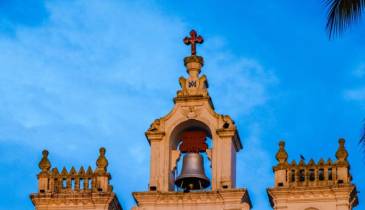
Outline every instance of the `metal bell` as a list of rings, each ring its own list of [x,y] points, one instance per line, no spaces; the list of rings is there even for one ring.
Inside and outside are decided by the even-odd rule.
[[[183,163],[181,173],[176,179],[175,184],[179,187],[185,190],[197,190],[206,188],[210,185],[210,181],[209,179],[205,174],[204,169],[203,160],[202,156],[198,153],[186,153],[184,157],[183,158]]]

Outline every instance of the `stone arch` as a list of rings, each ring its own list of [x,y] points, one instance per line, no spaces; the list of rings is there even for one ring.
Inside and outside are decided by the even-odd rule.
[[[201,130],[206,132],[207,137],[211,139],[213,145],[213,140],[211,128],[206,124],[208,123],[201,121],[203,120],[192,119],[189,119],[185,120],[176,122],[176,124],[172,125],[172,129],[173,128],[171,132],[167,134],[167,138],[169,147],[168,150],[171,151],[176,151],[172,153],[169,152],[170,156],[169,157],[170,165],[171,163],[169,174],[169,190],[172,191],[174,190],[175,172],[177,168],[178,161],[180,160],[181,154],[178,150],[179,143],[181,142],[181,138],[180,137],[184,131],[191,130]],[[175,155],[172,154],[174,153]]]

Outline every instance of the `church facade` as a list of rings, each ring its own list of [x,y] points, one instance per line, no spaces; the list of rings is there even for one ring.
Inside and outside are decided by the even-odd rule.
[[[196,55],[196,44],[203,43],[203,38],[192,29],[189,37],[184,38],[184,43],[191,46],[191,56],[184,58],[184,63],[187,73],[187,77],[180,77],[179,82],[181,87],[174,99],[174,107],[168,114],[155,120],[145,134],[150,146],[150,174],[148,188],[143,192],[132,192],[136,204],[132,210],[201,210],[205,209],[220,210],[250,210],[252,206],[248,189],[236,187],[236,155],[243,147],[236,125],[230,116],[215,112],[212,100],[208,92],[208,81],[206,76],[200,74],[204,63],[203,57]],[[345,141],[340,139],[336,159],[327,161],[321,160],[317,163],[312,160],[306,163],[302,160],[298,163],[294,161],[289,163],[284,141],[279,143],[279,150],[275,156],[279,163],[273,167],[275,185],[267,189],[270,204],[274,210],[350,210],[358,204],[356,186],[351,182],[350,165],[347,160],[348,154],[344,145]],[[42,159],[39,164],[40,172],[37,176],[38,180],[38,191],[30,196],[36,210],[118,210],[122,209],[121,205],[109,182],[112,176],[107,172],[108,162],[105,155],[106,149],[101,147],[94,171],[91,167],[78,169],[72,168],[68,172],[64,167],[61,171],[56,168],[51,169],[51,164],[48,158],[48,151],[44,150]]]

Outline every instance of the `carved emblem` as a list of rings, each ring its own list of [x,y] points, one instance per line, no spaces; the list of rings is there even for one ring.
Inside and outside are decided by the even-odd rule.
[[[191,80],[189,81],[188,82],[188,88],[196,88],[197,86],[197,81],[195,80]]]
[[[190,119],[193,118],[197,118],[200,113],[200,110],[195,106],[191,106],[187,107],[187,109],[183,109],[182,111],[183,115]]]
[[[179,78],[179,83],[181,87],[181,90],[177,92],[179,93],[176,95],[181,96],[198,95],[202,95],[204,96],[208,95],[207,87],[208,87],[207,79],[205,75],[204,75],[197,79],[197,78],[190,77],[189,79],[182,77]]]

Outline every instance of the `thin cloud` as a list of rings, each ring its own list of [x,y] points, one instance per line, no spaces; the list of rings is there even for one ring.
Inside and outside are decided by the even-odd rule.
[[[357,67],[353,73],[354,76],[358,78],[362,78],[365,77],[365,64],[361,64],[358,68]]]
[[[365,87],[360,87],[362,88],[359,88],[348,90],[345,92],[345,98],[349,100],[362,101],[364,101],[365,99]]]
[[[359,104],[364,107],[365,107],[365,102],[364,104],[365,98],[365,87],[362,82],[363,82],[363,78],[365,77],[365,64],[361,64],[352,72],[353,78],[355,81],[358,80],[360,81],[360,85],[356,87],[349,88],[343,92],[343,96],[346,100],[351,101],[353,101]]]
[[[272,185],[273,175],[271,169],[272,165],[271,164],[272,154],[271,154],[263,148],[262,135],[261,127],[259,123],[254,123],[249,125],[249,129],[250,133],[245,139],[244,148],[242,152],[238,154],[237,173],[237,184],[239,187],[243,187],[247,188],[250,194],[253,204],[253,209],[270,209],[268,199],[266,192],[266,189]]]

